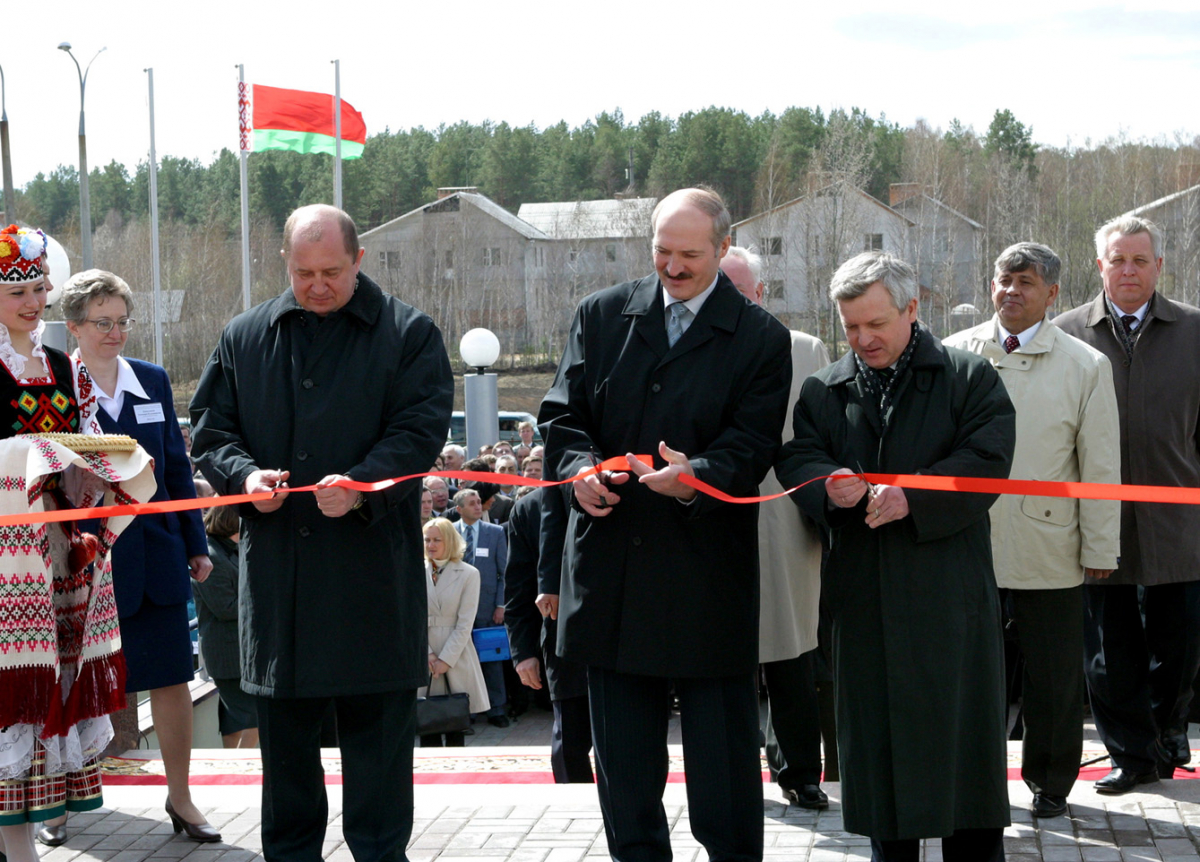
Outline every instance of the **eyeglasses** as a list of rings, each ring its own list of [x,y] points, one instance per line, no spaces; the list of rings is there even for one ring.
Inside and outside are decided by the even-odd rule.
[[[129,317],[123,317],[115,321],[109,318],[91,319],[85,319],[84,322],[93,324],[99,332],[106,334],[112,331],[115,325],[122,333],[130,332],[137,320]]]

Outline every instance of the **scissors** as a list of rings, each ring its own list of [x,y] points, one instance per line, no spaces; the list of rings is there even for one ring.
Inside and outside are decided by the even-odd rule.
[[[867,485],[869,498],[874,498],[877,493],[877,487],[865,479],[865,472],[862,467],[860,462],[856,461],[856,465],[859,475]]]
[[[594,448],[590,448],[588,453],[591,464],[597,471],[597,476],[602,485],[607,489],[610,487],[606,479],[607,471],[600,470],[601,462],[596,453]],[[610,504],[602,496],[597,508],[604,509],[609,508]]]

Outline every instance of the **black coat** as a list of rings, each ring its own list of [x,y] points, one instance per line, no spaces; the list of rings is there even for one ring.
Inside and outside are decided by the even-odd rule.
[[[722,273],[716,287],[676,346],[668,347],[661,282],[654,276],[612,287],[585,298],[578,307],[553,387],[542,404],[539,417],[551,477],[566,479],[590,464],[590,451],[603,458],[631,453],[652,455],[659,468],[658,442],[688,454],[697,477],[733,495],[754,496],[778,449],[791,375],[790,336],[785,326],[743,297]],[[594,518],[575,507],[570,514],[560,602],[558,649],[562,657],[623,672],[673,677],[714,677],[753,672],[757,664],[758,585],[757,506],[724,504],[702,494],[689,505],[654,492],[632,480],[618,487],[621,500],[605,518]]]
[[[360,273],[355,294],[346,306],[322,319],[298,307],[291,289],[237,317],[227,326],[205,370],[191,405],[196,461],[219,494],[241,493],[246,477],[257,468],[290,469],[292,487],[311,484],[332,473],[368,482],[426,471],[441,449],[450,420],[453,380],[440,332],[427,315],[388,295]],[[277,512],[262,514],[244,505],[241,551],[242,688],[254,694],[287,698],[371,693],[419,687],[426,681],[427,625],[426,591],[419,523],[419,482],[409,482],[367,495],[364,507],[336,520],[320,514],[312,493],[292,493]]]
[[[852,509],[830,509],[823,481],[817,480],[792,496],[805,513],[831,530],[831,548],[822,583],[822,599],[831,610],[845,829],[882,840],[944,836],[958,829],[1008,825],[1002,643],[998,602],[992,565],[988,511],[996,495],[906,490],[911,515],[873,530],[865,524],[866,498]],[[876,473],[1008,478],[1015,444],[1015,412],[997,372],[982,357],[946,347],[925,330],[907,372],[899,379],[887,431],[881,434],[877,399],[864,392],[852,353],[806,379],[793,414],[794,439],[783,446],[776,472],[785,489],[845,467]]]
[[[514,665],[532,656],[544,661],[551,700],[556,701],[587,694],[586,666],[559,657],[556,652],[557,621],[548,617],[543,618],[535,603],[538,593],[558,595],[566,517],[563,491],[559,488],[538,488],[514,504],[508,523],[508,562],[506,570],[506,602],[505,617]]]

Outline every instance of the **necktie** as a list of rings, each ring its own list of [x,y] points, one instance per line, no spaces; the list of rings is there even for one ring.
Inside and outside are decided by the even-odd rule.
[[[475,559],[475,548],[474,535],[475,525],[464,525],[464,530],[466,542],[466,549],[464,555],[464,561],[469,565],[474,565]]]
[[[1006,337],[1003,346],[1007,353],[1010,353],[1017,349],[1020,345],[1019,338],[1015,335],[1010,335]]]
[[[683,302],[677,302],[669,306],[670,318],[668,322],[667,331],[669,345],[673,347],[683,333],[684,324],[691,312]]]
[[[1135,315],[1122,315],[1121,318],[1126,334],[1131,334],[1133,333],[1138,323],[1138,321]]]

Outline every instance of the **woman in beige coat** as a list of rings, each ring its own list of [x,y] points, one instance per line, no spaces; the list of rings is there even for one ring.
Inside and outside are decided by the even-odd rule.
[[[479,598],[480,577],[477,569],[462,562],[465,547],[463,538],[446,518],[435,518],[423,526],[428,604],[428,656],[431,678],[443,682],[430,684],[434,694],[466,692],[469,697],[470,712],[486,712],[490,707],[485,683],[471,634]],[[421,747],[460,746],[464,745],[464,733],[458,732],[443,734],[421,735]],[[418,696],[424,696],[429,689],[418,690]]]

